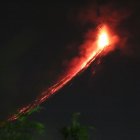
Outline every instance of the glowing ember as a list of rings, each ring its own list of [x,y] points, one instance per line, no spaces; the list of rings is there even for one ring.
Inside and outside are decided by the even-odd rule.
[[[104,51],[108,50],[108,46],[111,46],[114,41],[112,41],[114,37],[110,37],[108,31],[109,33],[107,26],[103,25],[100,29],[97,34],[97,38],[96,40],[92,40],[91,38],[86,40],[84,44],[81,47],[82,51],[80,52],[80,56],[73,59],[72,60],[69,64],[68,66],[68,70],[56,81],[54,85],[51,86],[38,96],[37,99],[30,104],[18,110],[17,114],[15,114],[8,119],[9,121],[17,119],[20,116],[28,112],[32,109],[46,100],[52,95],[56,93],[58,91],[63,87],[71,80],[77,75],[79,74],[89,66],[97,57],[101,57]],[[93,36],[95,36],[95,34],[90,35]]]
[[[105,48],[104,47],[109,45],[109,37],[106,27],[104,26],[100,31],[98,37],[98,47],[101,49]]]

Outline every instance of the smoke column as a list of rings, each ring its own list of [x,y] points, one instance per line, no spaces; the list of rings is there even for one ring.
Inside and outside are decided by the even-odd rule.
[[[79,57],[76,57],[69,62],[68,67],[64,73],[59,77],[53,85],[48,88],[43,92],[31,103],[24,107],[23,107],[17,111],[17,114],[15,114],[9,117],[8,121],[16,120],[19,117],[24,114],[28,113],[29,111],[37,106],[48,99],[51,96],[57,92],[62,88],[70,81],[76,76],[80,74],[82,72],[87,68],[89,67],[92,62],[93,62],[98,58],[99,58],[108,52],[113,49],[116,42],[116,36],[111,33],[111,31],[107,25],[103,24],[97,28],[97,32],[96,33],[92,31],[90,32],[89,36],[85,41],[80,47]]]

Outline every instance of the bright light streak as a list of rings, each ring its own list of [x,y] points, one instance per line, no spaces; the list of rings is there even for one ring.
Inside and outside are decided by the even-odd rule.
[[[108,46],[111,46],[113,42],[112,39],[109,34],[109,31],[106,25],[103,25],[98,31],[96,40],[88,39],[87,39],[83,45],[84,47],[82,48],[83,52],[83,54],[78,57],[74,58],[69,64],[69,68],[66,72],[61,75],[61,78],[57,79],[57,80],[54,85],[53,85],[48,88],[37,97],[35,101],[34,101],[28,105],[18,110],[17,114],[12,115],[8,120],[10,120],[8,121],[14,120],[21,116],[21,115],[26,113],[30,111],[32,109],[48,99],[48,98],[54,94],[62,88],[76,76],[86,69],[86,68],[90,66],[90,64],[103,54],[103,51],[107,51],[108,50]],[[92,36],[94,35],[95,37],[95,34],[92,34]]]

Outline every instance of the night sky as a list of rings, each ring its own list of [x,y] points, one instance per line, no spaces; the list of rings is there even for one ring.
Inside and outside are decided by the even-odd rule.
[[[91,29],[96,29],[98,24],[105,20],[114,30],[120,37],[120,41],[117,45],[115,50],[102,58],[99,65],[93,64],[86,70],[53,96],[47,101],[41,105],[43,108],[39,114],[34,114],[34,118],[43,122],[47,129],[46,135],[44,139],[55,140],[61,139],[61,137],[58,130],[70,121],[72,113],[77,112],[81,112],[81,122],[86,125],[92,125],[96,127],[96,132],[92,133],[92,139],[103,140],[140,140],[140,94],[140,48],[139,44],[140,30],[140,13],[139,8],[140,4],[136,1],[113,1],[109,0],[72,2],[72,1],[59,2],[38,3],[25,3],[24,0],[21,2],[17,2],[1,3],[0,6],[0,104],[0,119],[2,120],[6,119],[8,115],[15,111],[20,107],[32,101],[45,89],[54,82],[56,78],[63,72],[67,62],[77,54],[79,45],[83,43],[84,37],[87,31]]]

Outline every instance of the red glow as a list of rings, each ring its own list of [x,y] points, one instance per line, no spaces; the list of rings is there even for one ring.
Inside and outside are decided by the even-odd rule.
[[[107,50],[109,46],[113,46],[114,45],[113,36],[111,38],[109,32],[109,28],[105,25],[104,25],[100,27],[100,28],[97,32],[97,36],[96,40],[91,39],[93,35],[94,37],[95,35],[95,33],[90,35],[91,37],[91,38],[86,40],[85,42],[81,47],[81,49],[80,56],[75,58],[69,63],[69,67],[67,71],[56,81],[56,83],[42,93],[40,95],[34,102],[18,110],[18,113],[9,118],[9,120],[14,120],[18,118],[19,116],[28,112],[32,109],[46,100],[52,95],[56,93],[58,91],[63,87],[71,80],[77,75],[79,74],[89,66],[96,58],[100,56]]]

